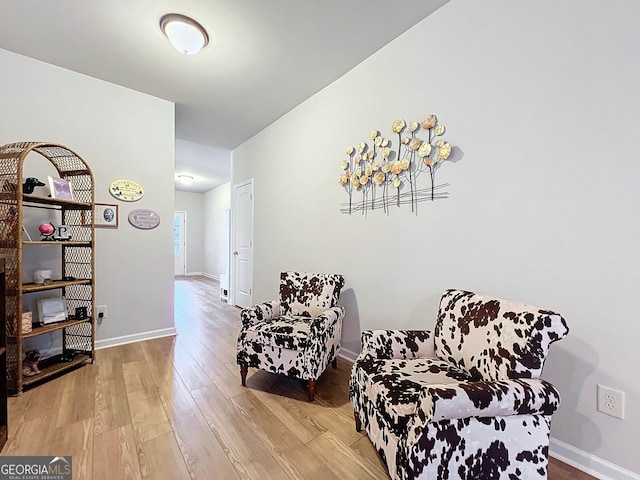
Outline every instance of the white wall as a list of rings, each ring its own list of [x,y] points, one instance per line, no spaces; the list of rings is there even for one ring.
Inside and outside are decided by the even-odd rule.
[[[230,183],[226,183],[204,194],[204,213],[205,211],[204,240],[205,272],[210,275],[219,279],[220,275],[226,271],[228,262],[228,253],[227,244],[229,236],[229,227],[226,222],[225,211],[230,208]]]
[[[570,460],[618,478],[632,478],[629,471],[640,472],[635,439],[640,428],[640,391],[637,379],[637,301],[640,234],[638,188],[640,165],[637,156],[640,68],[638,60],[640,3],[629,0],[593,1],[454,0],[234,151],[232,183],[255,178],[255,257],[254,302],[277,298],[278,271],[288,269],[344,272],[348,281],[342,297],[347,309],[342,345],[353,353],[359,350],[359,331],[369,328],[432,328],[442,290],[452,286],[506,297],[562,312],[571,327],[570,336],[553,346],[543,376],[558,386],[563,402],[553,421],[554,448]],[[459,159],[440,168],[437,180],[449,183],[450,199],[420,204],[419,215],[412,215],[408,207],[392,210],[388,217],[379,210],[366,216],[340,214],[337,207],[348,198],[337,182],[347,146],[368,140],[372,128],[390,136],[394,119],[418,120],[434,112],[448,129],[445,138],[459,148]],[[626,392],[626,421],[596,413],[596,384],[600,383]]]
[[[61,143],[78,153],[90,166],[94,174],[97,202],[119,204],[119,229],[101,228],[96,230],[96,304],[108,306],[107,317],[97,331],[97,345],[101,346],[175,332],[173,314],[173,250],[172,246],[173,218],[174,107],[172,103],[5,51],[0,49],[0,104],[0,144],[34,140]],[[132,203],[120,202],[109,194],[108,187],[115,179],[130,179],[142,184],[146,194],[140,201]],[[149,231],[138,230],[128,223],[127,214],[137,208],[153,209],[163,219],[158,227]]]
[[[187,274],[199,274],[205,271],[203,242],[204,238],[204,195],[199,193],[175,191],[175,210],[187,212],[186,218],[187,260]]]

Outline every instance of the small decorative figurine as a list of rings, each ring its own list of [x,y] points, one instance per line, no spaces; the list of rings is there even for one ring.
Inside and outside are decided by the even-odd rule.
[[[71,229],[68,225],[60,225],[56,226],[51,223],[47,223],[39,225],[39,230],[42,236],[42,240],[47,241],[66,241],[71,240],[71,234],[69,233]]]
[[[46,185],[40,181],[37,178],[33,177],[27,177],[23,185],[23,193],[26,194],[32,194],[34,191],[35,187],[44,186]]]
[[[47,223],[39,225],[39,231],[43,237],[43,240],[53,240],[53,233],[55,232],[55,228],[53,224],[49,223]]]
[[[33,349],[25,352],[25,358],[23,362],[22,373],[23,376],[28,377],[34,376],[41,373],[38,367],[38,365],[41,355],[38,349]]]

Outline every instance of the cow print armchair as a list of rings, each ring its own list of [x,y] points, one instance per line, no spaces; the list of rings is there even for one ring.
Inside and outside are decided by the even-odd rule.
[[[442,297],[434,330],[369,330],[362,333],[362,352],[353,364],[350,380],[350,400],[353,405],[357,431],[363,427],[388,468],[391,479],[546,479],[551,416],[559,406],[559,394],[555,387],[540,377],[549,346],[566,335],[568,328],[562,316],[554,312],[502,299],[460,290],[446,290]]]
[[[313,402],[317,380],[331,362],[336,368],[336,359],[340,346],[343,319],[345,312],[344,306],[338,305],[339,296],[345,282],[344,276],[338,274],[282,272],[279,291],[279,300],[260,304],[241,310],[242,327],[237,342],[237,362],[240,366],[242,385],[246,385],[248,366],[300,379],[307,382],[309,400]]]

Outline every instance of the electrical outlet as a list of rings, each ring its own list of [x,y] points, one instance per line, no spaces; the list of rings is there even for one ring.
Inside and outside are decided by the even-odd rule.
[[[601,412],[620,419],[624,419],[625,400],[625,396],[624,392],[600,385],[597,385],[597,410]]]
[[[107,306],[105,305],[100,305],[95,307],[96,312],[95,312],[97,320],[100,322],[106,318],[107,316]]]

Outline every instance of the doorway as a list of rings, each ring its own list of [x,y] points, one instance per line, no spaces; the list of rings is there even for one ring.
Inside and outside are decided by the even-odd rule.
[[[186,211],[174,211],[174,234],[173,232],[174,239],[174,275],[179,276],[186,275]]]
[[[254,223],[253,184],[253,179],[233,185],[232,234],[231,277],[231,303],[242,308],[252,306],[253,256],[253,227]]]

